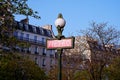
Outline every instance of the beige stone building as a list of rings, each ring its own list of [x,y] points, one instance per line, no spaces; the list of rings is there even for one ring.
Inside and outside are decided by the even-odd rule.
[[[64,60],[63,59],[64,64],[63,62],[64,66],[68,65],[65,63],[68,63],[72,65],[71,69],[73,67],[75,68],[77,65],[77,69],[80,69],[80,67],[83,67],[81,66],[87,63],[87,62],[96,61],[102,60],[106,61],[111,61],[109,60],[117,56],[120,56],[120,50],[119,48],[120,46],[112,45],[107,45],[103,46],[100,44],[99,44],[97,40],[94,40],[90,38],[83,36],[79,36],[75,37],[75,45],[74,49],[66,49],[64,52],[63,56]],[[110,62],[106,62],[108,63]]]
[[[47,25],[40,27],[28,24],[28,21],[21,20],[21,22],[16,21],[15,24],[17,28],[18,29],[14,32],[14,36],[19,40],[25,42],[26,42],[30,45],[27,47],[21,47],[16,45],[16,50],[25,56],[29,56],[29,58],[33,60],[34,62],[35,60],[35,63],[46,71],[49,71],[52,67],[53,65],[54,67],[56,59],[55,56],[55,50],[47,50],[46,47],[46,39],[49,39],[54,37],[53,30],[52,32],[52,27],[51,25]]]

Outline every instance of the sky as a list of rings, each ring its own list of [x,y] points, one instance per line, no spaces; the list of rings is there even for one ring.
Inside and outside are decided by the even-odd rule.
[[[55,26],[54,23],[57,18],[59,13],[62,13],[63,16],[66,21],[66,24],[64,30],[63,35],[68,36],[75,35],[75,36],[79,34],[80,30],[84,30],[89,28],[92,21],[95,21],[97,23],[107,22],[108,24],[108,26],[112,26],[116,28],[118,30],[120,30],[120,0],[28,0],[28,4],[33,10],[38,11],[39,14],[38,15],[42,18],[40,19],[35,19],[31,17],[29,17],[29,23],[33,25],[39,26],[43,26],[48,24],[52,25],[53,31],[55,34],[56,35],[57,35],[57,31]],[[24,16],[16,16],[16,20],[20,21],[22,19],[27,18]]]

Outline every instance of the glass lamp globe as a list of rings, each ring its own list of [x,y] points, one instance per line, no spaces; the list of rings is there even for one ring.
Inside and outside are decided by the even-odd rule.
[[[63,18],[57,18],[55,22],[55,26],[58,27],[58,26],[62,28],[65,26],[66,22]]]

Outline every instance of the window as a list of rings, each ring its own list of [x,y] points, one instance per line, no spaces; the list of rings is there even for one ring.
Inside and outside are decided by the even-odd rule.
[[[19,23],[19,28],[22,30],[24,30],[24,27],[22,23]]]
[[[37,36],[34,36],[34,42],[37,42]]]
[[[42,38],[42,43],[44,46],[45,40],[45,38]]]
[[[15,50],[19,52],[20,51],[20,47],[16,45],[15,49],[17,49]]]
[[[52,67],[53,61],[51,58],[50,63],[50,67]]]
[[[36,27],[36,32],[37,34],[41,34],[40,29],[39,27]]]
[[[30,53],[30,52],[29,48],[26,48],[26,52],[29,53]]]
[[[36,32],[36,27],[32,26],[33,30],[33,32],[37,33]]]
[[[50,61],[50,64],[52,64],[52,58]]]
[[[53,51],[53,50],[49,50],[50,52],[51,55]]]
[[[24,33],[21,33],[20,35],[20,39],[23,40]]]
[[[50,30],[47,30],[48,36],[51,36],[52,34]]]
[[[43,36],[44,34],[44,32],[42,28],[40,28],[40,30],[42,34]]]
[[[54,57],[53,50],[49,50],[50,54],[50,57]]]
[[[28,32],[28,25],[26,24],[24,24],[26,32],[27,30]]]
[[[16,37],[18,36],[18,32],[16,31],[12,34]]]
[[[46,55],[46,50],[47,49],[43,48],[43,55]]]
[[[35,59],[35,63],[38,64],[37,60],[37,56]]]
[[[26,38],[29,42],[29,34],[26,34]]]
[[[23,27],[23,24],[21,23],[19,23],[20,29],[24,28]]]
[[[45,66],[45,59],[43,59],[42,64],[42,66]]]
[[[25,52],[24,47],[21,47],[21,52]]]
[[[33,30],[32,25],[29,25],[29,31],[32,32],[33,32]]]
[[[38,48],[39,47],[35,46],[35,54],[38,54]]]

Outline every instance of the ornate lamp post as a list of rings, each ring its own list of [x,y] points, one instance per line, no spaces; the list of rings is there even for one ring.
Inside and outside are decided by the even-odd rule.
[[[63,29],[64,31],[64,27],[66,23],[66,22],[63,17],[62,14],[59,14],[58,17],[55,22],[55,26],[57,27],[58,35],[55,37],[59,40],[60,40],[64,38],[65,38],[63,34],[62,36]],[[59,48],[57,49],[58,57],[58,80],[62,80],[62,54],[63,48]]]
[[[47,39],[46,42],[46,48],[49,49],[57,49],[58,57],[58,80],[62,80],[62,53],[63,49],[69,49],[74,48],[74,39],[76,38],[73,37],[65,38],[63,34],[62,36],[63,29],[64,31],[64,27],[66,23],[66,22],[63,18],[62,14],[59,14],[58,17],[55,22],[55,26],[57,27],[58,34],[55,39]]]

